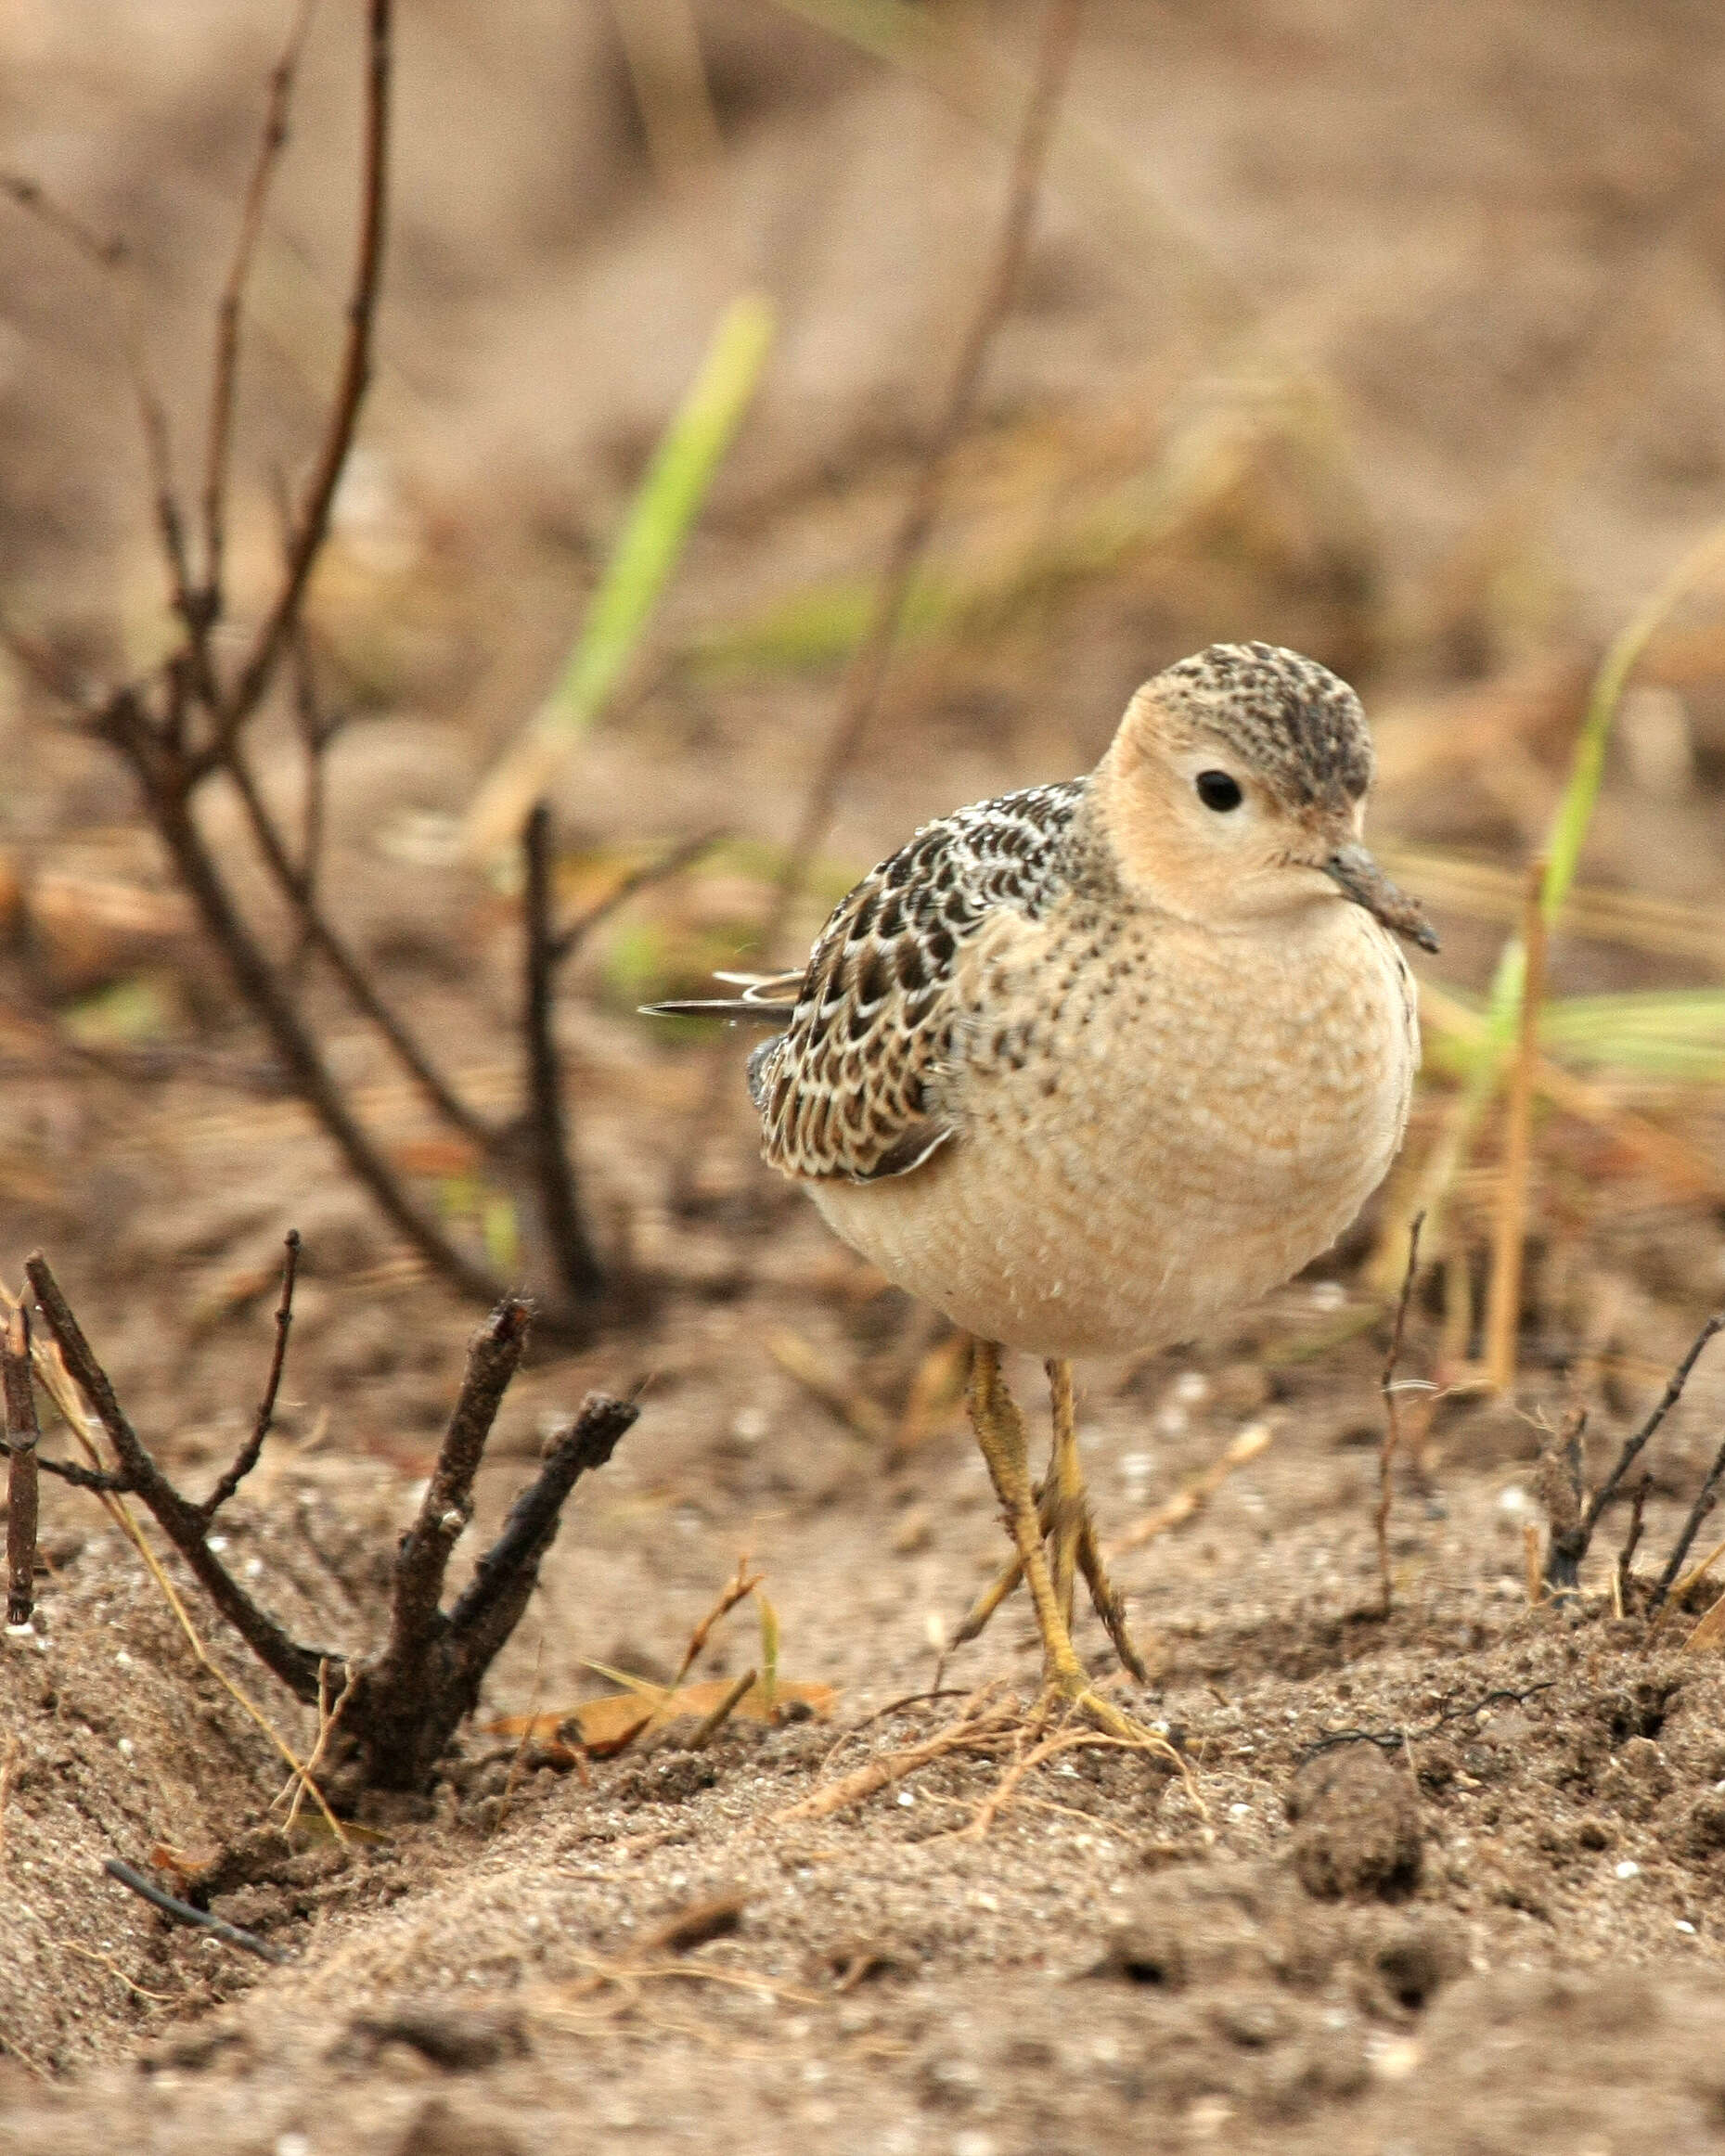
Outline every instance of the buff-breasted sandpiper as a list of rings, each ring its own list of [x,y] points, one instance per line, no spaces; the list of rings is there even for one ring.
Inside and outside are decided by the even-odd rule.
[[[1413,988],[1397,935],[1436,948],[1423,913],[1391,883],[1360,841],[1373,754],[1359,699],[1333,673],[1289,650],[1257,644],[1214,646],[1146,682],[1091,774],[966,807],[921,829],[836,906],[804,969],[769,979],[727,977],[737,995],[677,1007],[782,1028],[749,1059],[766,1161],[805,1187],[831,1227],[900,1288],[940,1309],[974,1339],[970,1410],[1036,1611],[1048,1685],[1113,1729],[1138,1728],[1091,1688],[1071,1644],[1073,1581],[1080,1571],[1126,1667],[1144,1675],[1096,1546],[1074,1435],[1070,1357],[1173,1345],[1288,1279],[1338,1237],[1384,1174],[1402,1137],[1419,1052]],[[1031,1485],[1023,1425],[1000,1376],[1003,1346],[1046,1359],[1054,1410],[1054,1452],[1040,1494]]]

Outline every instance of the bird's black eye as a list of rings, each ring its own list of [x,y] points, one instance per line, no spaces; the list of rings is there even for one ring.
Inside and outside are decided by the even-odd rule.
[[[1207,808],[1219,813],[1226,813],[1240,806],[1243,798],[1241,787],[1231,776],[1219,770],[1207,770],[1196,776],[1195,786],[1199,798]]]

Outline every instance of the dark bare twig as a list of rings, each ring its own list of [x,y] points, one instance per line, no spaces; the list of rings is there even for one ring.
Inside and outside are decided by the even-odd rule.
[[[487,1387],[511,1345],[492,1336],[508,1310],[506,1305],[479,1337],[464,1393],[418,1522],[405,1543],[398,1561],[396,1611],[389,1644],[376,1663],[357,1674],[359,1694],[347,1728],[362,1728],[369,1780],[400,1789],[421,1786],[477,1698],[485,1671],[520,1620],[537,1579],[539,1564],[557,1532],[562,1507],[580,1474],[605,1463],[638,1413],[632,1404],[593,1393],[585,1400],[574,1426],[555,1442],[534,1482],[516,1501],[496,1543],[479,1560],[472,1582],[446,1615],[435,1599],[449,1556],[448,1520],[467,1515],[458,1472],[443,1472],[453,1452],[469,1457],[471,1440],[495,1409]],[[438,1485],[456,1500],[428,1518]]]
[[[839,695],[835,721],[800,815],[759,943],[770,962],[805,883],[812,854],[830,823],[839,790],[874,716],[910,596],[939,513],[946,468],[974,411],[989,350],[1018,290],[1033,229],[1043,171],[1079,34],[1085,0],[1049,0],[1035,75],[1014,149],[1005,212],[983,289],[953,369],[944,405],[920,461],[916,478],[890,547],[869,628],[848,665]],[[674,1202],[682,1208],[689,1201],[696,1167],[728,1073],[729,1057],[717,1047],[673,1179]]]
[[[564,1122],[560,1065],[554,1036],[554,948],[550,927],[551,889],[549,806],[540,801],[529,815],[522,837],[525,869],[523,902],[524,970],[522,1018],[528,1095],[527,1135],[547,1237],[573,1315],[592,1308],[604,1291],[606,1276],[586,1234]]]
[[[1652,1476],[1644,1472],[1631,1493],[1630,1517],[1624,1541],[1617,1557],[1615,1569],[1616,1604],[1619,1610],[1627,1610],[1632,1562],[1643,1533],[1645,1506],[1652,1488]]]
[[[367,25],[367,83],[360,228],[341,369],[317,463],[294,529],[284,583],[226,699],[217,731],[196,767],[199,774],[214,767],[265,691],[301,608],[313,566],[326,536],[332,501],[351,444],[370,376],[372,333],[380,279],[386,215],[393,24],[393,0],[369,0]]]
[[[58,654],[0,614],[0,647],[6,650],[24,673],[52,699],[63,703],[87,725],[98,717],[102,705],[92,694],[88,683],[62,661]]]
[[[1662,1608],[1703,1523],[1716,1507],[1721,1483],[1725,1482],[1725,1443],[1721,1444],[1647,1604],[1650,1616],[1657,1613]]]
[[[533,1484],[517,1498],[494,1545],[477,1562],[473,1578],[450,1612],[449,1627],[466,1666],[482,1672],[517,1622],[543,1556],[556,1532],[562,1506],[581,1475],[608,1463],[616,1445],[639,1417],[636,1404],[593,1392],[583,1401],[575,1423],[554,1441]]]
[[[673,845],[663,855],[624,877],[615,887],[564,927],[549,941],[548,953],[551,965],[561,965],[573,956],[592,931],[643,890],[673,878],[725,840],[728,834],[720,828]]]
[[[346,723],[345,712],[326,715],[320,702],[315,650],[309,626],[303,612],[294,619],[290,644],[291,707],[303,757],[305,787],[296,877],[307,905],[316,905],[326,819],[328,750]],[[277,464],[271,468],[271,493],[278,521],[285,573],[292,534],[292,506],[285,473]],[[312,947],[310,933],[303,921],[292,965],[295,980]]]
[[[313,949],[326,961],[359,1013],[372,1022],[437,1114],[483,1149],[494,1139],[490,1127],[459,1098],[405,1024],[387,1004],[351,949],[316,904],[309,872],[292,863],[275,821],[270,815],[237,741],[221,766],[238,794],[251,828],[274,879],[297,917],[303,946]]]
[[[58,1459],[38,1454],[35,1461],[39,1471],[63,1481],[71,1486],[101,1495],[122,1495],[135,1493],[135,1486],[126,1474],[93,1469],[75,1462]],[[19,1448],[9,1440],[0,1440],[0,1455],[11,1458]]]
[[[25,174],[0,171],[0,193],[6,194],[19,207],[67,243],[95,268],[108,272],[121,265],[128,258],[128,245],[120,235],[102,236],[46,194],[39,183]]]
[[[179,769],[163,772],[159,742],[118,713],[106,730],[139,776],[153,824],[174,861],[175,869],[226,960],[247,1002],[264,1025],[294,1085],[381,1210],[438,1272],[477,1301],[495,1302],[501,1286],[489,1271],[461,1251],[413,1204],[389,1163],[353,1113],[287,989],[240,914],[191,813]]]
[[[290,1964],[295,1957],[253,1932],[232,1924],[172,1895],[147,1879],[142,1873],[116,1857],[105,1861],[104,1872],[174,1921],[202,1931],[224,1943],[277,1965]]]
[[[220,766],[238,792],[253,837],[277,886],[295,914],[299,930],[298,957],[314,950],[325,959],[357,1011],[373,1024],[435,1112],[479,1149],[489,1149],[496,1135],[458,1096],[395,1011],[388,1005],[353,951],[317,904],[316,886],[323,831],[325,753],[341,723],[324,721],[319,713],[308,631],[303,617],[296,614],[290,632],[294,713],[305,757],[305,808],[299,862],[291,858],[282,833],[265,804],[237,738]],[[285,558],[292,541],[290,507],[283,493],[277,500]]]
[[[276,1338],[266,1383],[249,1438],[200,1509],[206,1522],[210,1522],[256,1465],[273,1422],[277,1398],[283,1371],[291,1319],[293,1296],[302,1243],[298,1229],[291,1229],[286,1237],[281,1291],[276,1316]]]
[[[304,789],[296,874],[307,908],[316,910],[327,817],[327,751],[344,722],[341,714],[326,718],[319,704],[315,657],[306,624],[303,619],[295,622],[290,647],[293,712],[304,762]],[[294,957],[295,969],[303,967],[313,947],[312,932],[303,920]]]
[[[415,1523],[401,1543],[388,1642],[378,1666],[398,1684],[416,1684],[430,1649],[445,1572],[454,1545],[470,1520],[473,1482],[496,1415],[525,1348],[530,1318],[528,1304],[519,1297],[507,1297],[498,1304],[474,1339],[462,1387]]]
[[[41,1253],[28,1259],[24,1270],[69,1373],[100,1423],[122,1465],[116,1476],[80,1470],[67,1479],[108,1495],[136,1495],[221,1612],[265,1665],[303,1701],[320,1706],[315,1760],[339,1748],[337,1774],[347,1786],[421,1787],[475,1702],[486,1671],[522,1615],[571,1491],[581,1474],[604,1464],[639,1413],[633,1403],[590,1393],[572,1427],[558,1438],[451,1611],[439,1607],[450,1554],[470,1516],[474,1482],[498,1406],[525,1346],[529,1309],[521,1298],[506,1298],[473,1340],[462,1387],[418,1518],[397,1550],[390,1632],[383,1652],[368,1661],[299,1645],[249,1598],[208,1545],[210,1519],[253,1463],[268,1424],[285,1353],[296,1245],[290,1244],[277,1320],[277,1350],[251,1439],[207,1507],[186,1500],[164,1476],[128,1419]],[[23,1410],[10,1410],[13,1435],[3,1449],[16,1459]],[[338,1680],[339,1704],[327,1704]]]
[[[1382,1613],[1387,1618],[1392,1606],[1392,1586],[1388,1547],[1388,1525],[1391,1507],[1393,1462],[1401,1446],[1400,1416],[1395,1378],[1401,1353],[1407,1314],[1417,1272],[1419,1245],[1425,1214],[1421,1211],[1410,1223],[1407,1263],[1394,1317],[1390,1341],[1379,1385],[1387,1420],[1379,1450],[1379,1490],[1375,1519],[1376,1544]]]
[[[274,175],[288,139],[290,109],[296,73],[318,0],[301,0],[286,45],[269,77],[265,115],[243,202],[235,249],[217,307],[216,332],[201,497],[203,528],[199,634],[205,632],[220,613],[222,599],[228,471],[240,353],[243,304]]]
[[[1604,1508],[1615,1495],[1626,1473],[1680,1398],[1695,1364],[1709,1341],[1725,1328],[1725,1309],[1711,1315],[1704,1324],[1690,1347],[1674,1370],[1660,1399],[1638,1431],[1625,1444],[1613,1469],[1588,1507],[1584,1525],[1590,1538]]]
[[[70,1375],[97,1418],[118,1457],[127,1490],[140,1498],[215,1605],[260,1659],[297,1697],[308,1701],[316,1700],[319,1661],[342,1659],[298,1645],[239,1585],[207,1545],[208,1522],[200,1508],[183,1497],[159,1469],[120,1405],[108,1375],[94,1354],[42,1253],[36,1251],[25,1261],[25,1273]]]
[[[37,1445],[39,1433],[30,1367],[30,1332],[27,1308],[21,1303],[12,1311],[0,1341],[0,1380],[3,1384],[9,1457],[6,1547],[7,1568],[6,1625],[27,1627],[32,1615],[39,1509]]]
[[[1410,1731],[1397,1727],[1376,1731],[1358,1727],[1331,1731],[1296,1754],[1295,1768],[1330,1751],[1358,1743],[1368,1743],[1392,1754],[1436,1735],[1450,1723],[1474,1716],[1487,1707],[1501,1703],[1523,1704],[1543,1691],[1555,1688],[1553,1681],[1544,1680],[1521,1690],[1496,1688],[1465,1701],[1444,1700],[1432,1722]]]
[[[243,999],[270,1037],[288,1084],[305,1103],[381,1211],[434,1270],[472,1299],[494,1304],[504,1284],[420,1207],[334,1078],[298,995],[296,960],[278,965],[241,905],[192,807],[200,786],[219,774],[233,781],[267,873],[296,918],[300,956],[315,952],[439,1116],[496,1165],[508,1165],[523,1128],[529,1136],[549,1248],[565,1290],[547,1322],[588,1331],[600,1280],[557,1123],[555,1148],[547,1113],[550,951],[528,953],[543,991],[532,1007],[534,1112],[523,1124],[499,1130],[469,1108],[390,1005],[317,903],[317,866],[323,817],[323,753],[332,731],[319,718],[303,607],[369,379],[385,233],[392,72],[393,0],[367,0],[367,86],[359,223],[343,353],[309,481],[297,510],[284,501],[281,577],[243,661],[226,683],[217,677],[209,630],[224,610],[223,565],[245,297],[271,184],[282,152],[293,84],[315,0],[299,0],[291,32],[269,81],[264,115],[217,314],[201,491],[201,582],[193,584],[169,460],[165,422],[128,319],[122,319],[155,488],[159,535],[184,635],[167,660],[147,677],[95,695],[17,635],[0,632],[131,769],[149,819]],[[285,655],[292,661],[295,709],[308,762],[306,821],[298,860],[256,784],[243,744],[244,730],[270,690]],[[7,191],[109,273],[118,255],[27,182],[9,181]],[[563,946],[570,949],[591,922],[573,924]]]
[[[1725,1328],[1725,1310],[1708,1317],[1674,1369],[1660,1398],[1640,1427],[1626,1440],[1611,1470],[1585,1508],[1581,1505],[1582,1468],[1579,1441],[1586,1416],[1577,1409],[1542,1459],[1541,1493],[1552,1523],[1545,1567],[1546,1584],[1555,1591],[1573,1590],[1598,1522],[1631,1468],[1682,1394],[1691,1373],[1708,1342]],[[1678,1557],[1679,1563],[1710,1507],[1718,1482],[1710,1475]],[[1676,1564],[1669,1568],[1651,1607],[1657,1608],[1676,1575]]]

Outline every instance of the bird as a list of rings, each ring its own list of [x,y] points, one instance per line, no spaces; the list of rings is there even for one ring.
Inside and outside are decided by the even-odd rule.
[[[968,1410],[1013,1544],[1012,1562],[959,1630],[970,1638],[1020,1577],[1029,1588],[1043,1647],[1044,1699],[1077,1709],[1104,1732],[1139,1739],[1143,1727],[1094,1686],[1072,1645],[1075,1580],[1079,1573],[1126,1668],[1149,1682],[1098,1546],[1074,1430],[1074,1358],[1157,1351],[1183,1341],[1288,1279],[1335,1241],[1384,1175],[1402,1141],[1420,1054],[1414,984],[1400,942],[1438,949],[1423,908],[1391,881],[1362,841],[1374,753],[1358,695],[1326,666],[1286,648],[1253,642],[1215,644],[1144,682],[1090,773],[980,802],[925,825],[837,904],[800,969],[717,976],[727,994],[651,1007],[771,1026],[746,1066],[766,1161],[807,1192],[830,1228],[894,1283],[972,1336]],[[1051,1391],[1052,1448],[1043,1483],[1032,1483],[1024,1424],[1001,1372],[1008,1349],[1042,1357]]]

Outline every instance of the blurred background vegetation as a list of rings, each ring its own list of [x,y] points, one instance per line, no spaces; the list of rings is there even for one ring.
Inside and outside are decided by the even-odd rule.
[[[1479,1357],[1530,864],[1549,853],[1550,969],[1535,1056],[1526,1320],[1557,1360],[1629,1323],[1572,1252],[1633,1221],[1660,1221],[1678,1301],[1718,1298],[1725,1023],[1725,573],[1708,538],[1725,512],[1725,21],[1706,5],[1497,0],[1414,11],[1376,0],[1090,0],[1021,294],[992,341],[979,415],[956,450],[884,699],[843,782],[781,959],[836,893],[919,822],[967,799],[1087,767],[1143,676],[1211,638],[1264,637],[1312,652],[1362,689],[1381,748],[1374,839],[1445,933],[1427,976],[1428,1082],[1406,1162],[1358,1251],[1362,1293],[1382,1293],[1422,1202],[1453,1367]],[[310,666],[329,724],[322,889],[333,918],[482,1105],[508,1092],[513,883],[471,837],[499,758],[534,725],[559,823],[559,899],[579,913],[685,840],[723,835],[598,921],[564,982],[578,1130],[601,1214],[629,1213],[637,1261],[669,1262],[665,1176],[702,1101],[699,1043],[652,1033],[632,1009],[751,954],[833,726],[837,692],[987,269],[1039,13],[1007,0],[417,0],[398,22],[390,231],[373,386],[310,597]],[[189,474],[207,396],[211,321],[290,8],[279,0],[16,0],[0,23],[0,163],[129,249],[109,279],[12,205],[0,205],[0,602],[9,627],[94,679],[150,666],[174,636],[115,306],[134,325]],[[168,1254],[222,1312],[267,1277],[255,1230],[321,1189],[315,1154],[292,1164],[266,1082],[118,764],[65,724],[25,669],[0,659],[8,1084],[0,1105],[0,1200],[24,1238],[47,1207],[121,1271]],[[281,496],[302,483],[340,350],[358,181],[362,10],[323,0],[305,42],[289,143],[252,268],[230,524],[233,649],[277,574]],[[402,1171],[507,1271],[521,1226],[462,1148],[431,1133],[305,979],[304,995]],[[720,1208],[753,1186],[747,1109],[731,1084],[692,1174],[695,1198]],[[288,697],[260,738],[260,785],[303,809],[301,752]],[[290,957],[249,864],[233,803],[212,789],[205,827]],[[381,1278],[404,1263],[387,1238],[350,1222],[339,1265]]]

